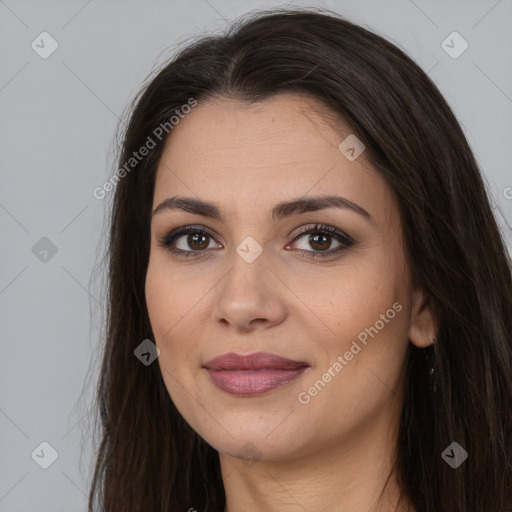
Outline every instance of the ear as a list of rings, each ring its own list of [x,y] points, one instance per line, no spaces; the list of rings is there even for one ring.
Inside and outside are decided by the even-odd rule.
[[[422,288],[418,287],[413,293],[411,301],[411,322],[409,332],[409,340],[416,346],[420,348],[424,348],[434,343],[434,338],[437,334],[437,325],[432,311],[425,294]]]

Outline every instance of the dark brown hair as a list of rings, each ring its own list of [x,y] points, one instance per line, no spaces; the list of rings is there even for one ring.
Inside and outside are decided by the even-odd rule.
[[[118,160],[119,168],[146,142],[149,135],[192,98],[199,102],[219,95],[255,103],[281,92],[307,93],[324,102],[366,146],[365,157],[386,179],[398,199],[407,254],[414,285],[424,288],[438,324],[437,344],[422,350],[409,343],[406,361],[405,397],[401,416],[395,469],[404,495],[419,512],[512,512],[512,265],[491,208],[483,178],[460,125],[434,83],[400,48],[378,35],[328,10],[309,9],[256,12],[233,24],[226,33],[192,41],[148,80],[131,106]],[[168,395],[158,364],[144,365],[134,356],[134,349],[145,339],[154,339],[145,302],[145,279],[150,249],[150,220],[156,171],[165,139],[117,183],[113,196],[106,258],[108,262],[107,314],[101,371],[96,404],[102,432],[89,499],[89,511],[124,512],[196,510],[222,512],[226,506],[218,454],[185,422]],[[455,440],[470,454],[467,461],[454,470],[442,459],[441,454]],[[433,379],[428,375],[431,365],[435,370]]]

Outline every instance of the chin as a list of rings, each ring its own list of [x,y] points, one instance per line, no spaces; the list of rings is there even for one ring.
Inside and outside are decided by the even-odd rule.
[[[166,379],[168,391],[176,407],[189,426],[207,443],[221,454],[242,459],[246,458],[270,461],[289,460],[313,453],[323,442],[319,438],[318,421],[314,417],[326,408],[322,406],[320,410],[312,404],[306,407],[298,402],[297,395],[304,387],[304,383],[299,379],[280,388],[254,396],[236,396],[225,392],[212,385],[207,375],[191,372],[175,376],[183,385],[176,385],[175,379]],[[191,399],[192,394],[197,400]],[[184,388],[190,391],[185,393]]]
[[[217,408],[209,408],[210,415],[203,410],[182,414],[189,425],[211,446],[221,454],[243,459],[244,458],[272,461],[284,460],[296,457],[301,453],[307,451],[307,446],[311,444],[307,439],[315,435],[315,429],[306,424],[303,417],[299,417],[298,411],[293,411],[291,407],[270,407],[266,412],[263,405],[250,409],[241,407],[236,411],[226,411],[225,406]],[[220,415],[215,414],[215,410],[224,410]]]
[[[295,458],[301,450],[302,446],[299,440],[289,438],[285,439],[280,436],[273,438],[261,436],[257,437],[252,435],[253,429],[249,427],[246,432],[242,432],[232,438],[226,435],[215,439],[205,439],[205,441],[217,450],[221,455],[225,455],[236,458],[251,461],[282,461]]]

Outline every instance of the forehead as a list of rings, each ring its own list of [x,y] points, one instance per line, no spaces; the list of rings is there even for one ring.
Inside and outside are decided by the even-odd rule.
[[[199,103],[172,131],[167,141],[164,156],[173,159],[180,159],[182,149],[194,152],[194,158],[198,160],[207,159],[214,152],[217,160],[209,161],[211,165],[219,164],[223,167],[261,166],[284,164],[299,164],[305,159],[310,160],[318,155],[318,150],[337,147],[342,138],[350,133],[333,114],[319,101],[309,97],[289,94],[281,94],[257,103],[249,103],[223,97]]]
[[[338,147],[351,133],[339,117],[318,100],[307,96],[295,94],[281,94],[260,102],[251,104],[233,99],[223,98],[201,102],[174,127],[168,138],[157,172],[155,187],[155,204],[170,195],[179,194],[213,200],[226,204],[226,210],[241,208],[246,204],[267,210],[280,200],[308,195],[340,194],[378,216],[380,211],[394,208],[392,192],[384,180],[365,158],[364,152],[351,162]]]

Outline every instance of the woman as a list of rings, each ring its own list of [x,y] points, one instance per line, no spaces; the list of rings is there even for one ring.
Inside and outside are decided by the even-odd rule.
[[[102,431],[89,503],[90,511],[274,511],[319,510],[447,512],[512,511],[512,297],[511,262],[496,223],[477,163],[456,119],[435,85],[409,57],[385,39],[328,11],[288,10],[259,13],[233,26],[227,35],[205,37],[187,47],[148,82],[134,103],[122,145],[111,213],[107,333],[98,397]]]

